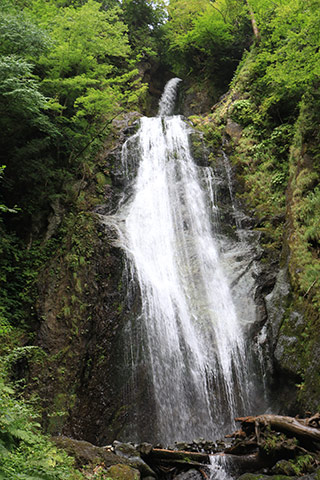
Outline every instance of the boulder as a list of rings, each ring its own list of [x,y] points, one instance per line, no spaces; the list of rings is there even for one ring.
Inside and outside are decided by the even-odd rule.
[[[272,471],[272,473],[279,475],[284,475],[295,476],[295,471],[291,462],[287,461],[289,460],[279,460],[273,467],[271,471]]]
[[[198,470],[194,469],[191,469],[187,471],[182,473],[181,473],[174,477],[175,480],[203,480],[203,476],[202,475]]]
[[[156,477],[156,475],[153,471],[140,457],[136,449],[130,444],[123,444],[119,442],[115,442],[116,446],[115,453],[111,450],[111,447],[101,447],[95,446],[88,442],[80,440],[76,440],[65,436],[60,436],[51,438],[58,447],[63,449],[71,456],[75,458],[75,464],[78,469],[86,465],[94,465],[103,464],[105,468],[117,465],[119,471],[119,465],[126,466],[135,471],[141,472],[143,477]],[[135,476],[122,477],[130,480],[134,480]]]
[[[59,436],[55,437],[52,437],[52,441],[60,448],[66,451],[71,456],[75,458],[75,464],[78,469],[85,465],[95,465],[103,463],[107,467],[121,463],[128,463],[126,460],[119,457],[114,453],[105,447],[97,447],[88,442],[81,440],[77,440],[63,436]]]
[[[107,477],[108,479],[117,480],[140,480],[140,472],[137,470],[133,468],[126,465],[121,464],[117,464],[110,467],[107,471]]]

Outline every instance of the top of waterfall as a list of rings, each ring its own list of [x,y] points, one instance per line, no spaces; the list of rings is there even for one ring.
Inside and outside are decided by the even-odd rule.
[[[164,91],[161,97],[159,104],[159,110],[158,115],[161,116],[165,116],[172,115],[174,107],[176,96],[177,87],[181,79],[177,78],[172,78],[174,79],[169,80],[165,87]]]

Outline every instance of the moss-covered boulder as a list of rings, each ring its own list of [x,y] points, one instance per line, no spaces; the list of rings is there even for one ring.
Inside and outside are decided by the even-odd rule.
[[[117,469],[111,470],[115,476],[117,472],[127,472],[126,476],[120,478],[131,480],[140,479],[140,473],[142,477],[154,478],[156,475],[150,467],[142,460],[138,451],[130,444],[123,444],[115,441],[116,447],[98,447],[86,441],[78,440],[64,436],[51,437],[58,447],[64,450],[71,456],[75,458],[75,464],[77,468],[81,468],[85,466],[89,468],[93,468],[99,465],[106,469],[117,465]],[[108,475],[116,480],[119,478]],[[132,476],[128,475],[131,470]],[[137,478],[137,471],[139,475]]]
[[[137,470],[133,468],[126,465],[120,464],[108,468],[107,473],[108,478],[109,478],[113,480],[140,480],[140,472]]]
[[[77,468],[81,468],[85,465],[97,465],[103,463],[107,467],[119,464],[127,464],[128,462],[125,458],[121,458],[107,448],[95,446],[88,442],[74,439],[63,436],[56,437],[52,437],[52,439],[57,446],[67,452],[71,456],[75,458],[75,463]]]

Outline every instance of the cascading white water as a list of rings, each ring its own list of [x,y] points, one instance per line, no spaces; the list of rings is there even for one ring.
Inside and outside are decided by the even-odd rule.
[[[128,349],[133,380],[139,378],[138,371],[143,364],[149,375],[154,402],[154,437],[161,442],[167,443],[182,439],[187,441],[198,436],[213,438],[222,435],[226,428],[234,428],[233,418],[237,415],[250,412],[253,393],[250,381],[250,365],[245,336],[245,323],[239,314],[233,301],[228,274],[227,257],[220,254],[217,230],[214,176],[209,168],[196,166],[191,155],[188,136],[190,128],[179,115],[171,115],[179,79],[173,79],[168,84],[161,100],[158,117],[141,119],[140,130],[123,147],[123,167],[129,178],[136,169],[130,194],[124,198],[112,222],[117,226],[120,246],[125,250],[129,264],[129,269],[139,285],[141,296],[141,312],[127,331],[128,339],[136,344]],[[154,438],[140,438],[137,440],[154,440]]]
[[[228,456],[222,455],[216,454],[218,455],[211,455],[210,458],[210,465],[209,469],[210,475],[209,479],[212,480],[233,480],[233,477],[230,472],[230,459],[228,459]]]

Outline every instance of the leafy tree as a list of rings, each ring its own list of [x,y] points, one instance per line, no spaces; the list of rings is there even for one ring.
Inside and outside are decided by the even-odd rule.
[[[47,48],[48,44],[48,38],[44,31],[41,30],[28,20],[21,12],[5,11],[6,10],[3,6],[0,18],[0,36],[1,40],[0,49],[0,55],[21,55],[36,56]]]
[[[316,87],[319,81],[320,69],[320,63],[318,50],[319,46],[319,32],[320,20],[318,2],[314,0],[283,0],[280,5],[269,0],[265,1],[259,0],[249,0],[254,11],[261,36],[260,45],[255,49],[254,58],[248,69],[248,81],[254,101],[259,105],[260,115],[270,115],[271,121],[286,122],[293,122],[296,117],[302,95],[307,89]]]
[[[1,16],[0,33],[2,55],[0,59],[0,127],[3,134],[0,141],[0,161],[7,166],[6,175],[3,185],[7,205],[12,206],[19,203],[27,209],[32,208],[27,194],[23,205],[20,201],[21,196],[26,192],[37,167],[40,171],[44,160],[39,158],[48,146],[60,134],[48,116],[48,111],[51,107],[49,100],[41,93],[39,80],[33,74],[34,67],[30,56],[38,49],[41,53],[45,47],[45,34],[29,22],[25,21],[20,13],[15,17],[11,14]],[[36,32],[34,43],[25,44],[23,36],[23,30],[27,39]],[[38,183],[44,180],[38,175]],[[28,195],[33,195],[32,187]],[[6,55],[6,48],[10,54]]]
[[[245,3],[232,0],[221,0],[215,1],[205,0],[197,1],[171,0],[168,10],[169,14],[169,20],[165,27],[166,35],[168,41],[169,61],[173,63],[175,70],[181,75],[192,72],[196,75],[200,72],[202,76],[210,79],[221,88],[225,87],[240,59],[244,47],[247,43],[249,22]]]
[[[51,200],[59,193],[70,172],[78,170],[81,159],[78,154],[101,127],[102,116],[105,121],[136,104],[146,88],[140,81],[137,71],[131,63],[131,52],[127,35],[127,27],[120,19],[121,11],[119,7],[103,9],[101,3],[91,0],[77,7],[71,6],[61,7],[54,1],[30,0],[22,13],[8,3],[2,9],[0,24],[1,55],[0,68],[1,128],[4,133],[1,145],[1,162],[7,165],[7,175],[3,185],[8,205],[20,204],[26,223],[31,222],[26,213],[34,215],[41,204],[43,212],[48,211]],[[96,142],[90,142],[90,147],[95,148]],[[21,218],[17,217],[13,221],[19,220],[22,227]],[[74,164],[72,158],[78,158]]]
[[[45,4],[40,0],[35,0],[32,6],[31,13],[41,26],[47,28],[55,42],[47,55],[41,55],[38,61],[38,67],[42,72],[43,79],[42,86],[44,92],[51,97],[58,100],[60,107],[60,115],[56,120],[60,123],[70,126],[69,119],[73,119],[71,127],[76,133],[88,129],[88,122],[78,121],[79,117],[86,118],[91,122],[98,119],[97,115],[116,114],[138,98],[145,88],[137,80],[137,70],[131,67],[129,63],[131,51],[128,41],[126,25],[120,20],[121,10],[117,7],[105,10],[101,8],[101,4],[92,0],[77,8],[70,6],[59,10],[51,4]],[[127,93],[130,89],[135,92],[134,96]]]
[[[157,52],[159,44],[161,31],[160,28],[165,20],[165,4],[163,0],[122,0],[123,17],[124,21],[128,26],[128,30],[130,43],[140,57],[142,54],[154,54]]]

